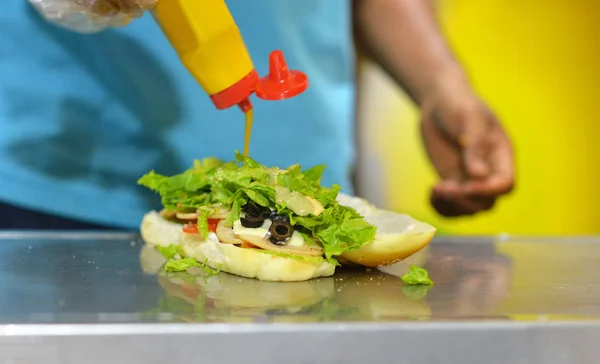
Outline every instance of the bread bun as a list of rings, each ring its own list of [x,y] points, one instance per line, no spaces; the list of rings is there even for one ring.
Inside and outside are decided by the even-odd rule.
[[[363,245],[361,248],[344,252],[341,256],[345,261],[367,267],[375,267],[389,265],[401,261],[414,254],[426,247],[435,235],[435,228],[428,224],[414,219],[409,216],[386,211],[379,210],[372,214],[364,217],[366,221],[378,227],[378,231],[373,242]],[[390,228],[385,228],[389,225]]]
[[[180,245],[186,257],[192,257],[201,262],[206,262],[209,267],[240,276],[267,281],[303,281],[314,278],[334,275],[335,266],[320,258],[313,258],[306,260],[275,256],[250,249],[242,248],[228,244],[221,244],[214,233],[210,233],[206,241],[200,240],[199,235],[183,233],[181,224],[166,220],[158,212],[152,211],[144,216],[141,227],[141,236],[147,244],[157,246],[168,246],[172,244]]]
[[[214,269],[218,269],[235,275],[267,281],[301,281],[334,275],[335,266],[320,258],[292,258],[276,256],[251,249],[242,248],[229,244],[221,244],[214,233],[210,233],[206,240],[202,241],[199,235],[184,233],[181,224],[164,219],[159,213],[152,211],[144,216],[141,226],[141,234],[146,243],[153,246],[168,246],[172,244],[181,245],[185,257],[192,257]],[[354,208],[364,215],[366,221],[378,227],[377,233],[373,242],[364,245],[360,248],[343,253],[339,260],[343,264],[373,267],[392,264],[408,257],[426,247],[433,237],[436,230],[430,225],[405,215],[378,209],[363,199],[341,194],[338,199],[341,204]]]

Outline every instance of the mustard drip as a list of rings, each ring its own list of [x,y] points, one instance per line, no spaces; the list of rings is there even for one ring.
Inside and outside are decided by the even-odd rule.
[[[244,156],[248,157],[249,153],[250,141],[251,137],[253,121],[253,110],[251,109],[245,112],[245,127],[244,148]]]

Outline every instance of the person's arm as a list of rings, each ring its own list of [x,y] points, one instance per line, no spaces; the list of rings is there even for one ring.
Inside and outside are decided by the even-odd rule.
[[[434,5],[431,0],[354,0],[354,24],[358,45],[380,65],[393,78],[400,84],[422,109],[422,134],[428,154],[442,181],[432,190],[432,204],[442,215],[453,216],[470,214],[491,208],[497,196],[510,192],[514,182],[512,149],[509,140],[497,119],[471,88],[464,71],[453,55],[436,22]]]
[[[437,25],[431,0],[354,0],[354,14],[356,35],[361,47],[371,55],[407,92],[420,105],[424,94],[441,78],[452,78],[458,81],[464,81],[464,73],[448,47]]]

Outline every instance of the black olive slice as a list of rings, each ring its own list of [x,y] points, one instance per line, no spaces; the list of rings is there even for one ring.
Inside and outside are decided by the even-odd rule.
[[[243,206],[242,211],[246,213],[246,216],[252,216],[261,217],[264,219],[263,220],[269,217],[271,213],[271,210],[267,207],[262,206],[251,200],[249,200],[247,204]]]
[[[265,218],[261,216],[254,216],[246,214],[246,216],[239,219],[243,227],[250,228],[257,228],[262,226],[265,220]]]
[[[284,245],[289,239],[292,235],[294,230],[289,221],[284,221],[288,218],[284,219],[274,219],[269,229],[270,234],[269,239],[272,243],[279,245]]]
[[[274,244],[282,246],[286,244],[286,242],[285,241],[281,241],[277,239],[277,238],[273,236],[269,236],[269,241]]]
[[[269,218],[274,222],[278,222],[288,224],[290,224],[290,221],[288,217],[283,215],[279,215],[273,212],[273,213],[270,214]]]

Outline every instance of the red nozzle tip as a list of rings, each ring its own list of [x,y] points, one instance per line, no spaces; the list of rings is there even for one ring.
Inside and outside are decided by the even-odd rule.
[[[253,108],[252,104],[249,98],[246,98],[237,104],[238,106],[244,113],[247,112]]]
[[[257,97],[267,100],[278,100],[290,98],[298,95],[306,90],[308,86],[308,79],[306,75],[300,71],[296,70],[289,70],[285,60],[283,54],[279,49],[270,54],[269,74],[261,79],[256,86],[256,93]]]

